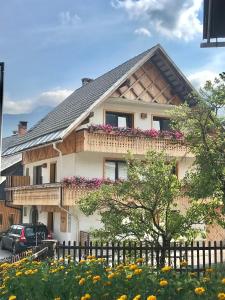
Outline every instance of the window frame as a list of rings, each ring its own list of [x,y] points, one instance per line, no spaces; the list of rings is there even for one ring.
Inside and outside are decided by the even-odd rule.
[[[104,158],[103,167],[103,178],[106,179],[107,179],[106,174],[106,162],[114,162],[116,163],[115,172],[115,180],[119,180],[121,178],[118,178],[118,173],[119,175],[118,168],[118,163],[125,163],[127,166],[126,162],[127,161],[119,158],[118,159],[116,158]]]
[[[111,110],[104,110],[104,124],[107,125],[106,121],[106,117],[107,113],[114,113],[118,115],[120,114],[129,115],[131,116],[131,129],[135,128],[134,127],[134,112],[121,111]],[[127,128],[129,128],[128,126]]]
[[[172,119],[170,118],[169,117],[164,115],[152,114],[151,121],[151,128],[154,129],[155,129],[153,125],[154,123],[153,124],[154,120],[154,116],[156,118],[160,118],[170,120]],[[164,131],[160,129],[159,131]],[[168,130],[170,130],[169,128]]]

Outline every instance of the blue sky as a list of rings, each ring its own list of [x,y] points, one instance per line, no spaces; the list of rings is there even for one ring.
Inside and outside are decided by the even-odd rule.
[[[0,34],[0,61],[4,61],[6,65],[5,80],[4,117],[4,135],[9,135],[16,126],[19,120],[28,120],[30,127],[74,90],[80,86],[82,77],[96,77],[126,60],[158,43],[162,45],[174,61],[195,85],[200,85],[204,80],[213,78],[217,74],[225,70],[225,48],[200,49],[200,44],[202,37],[201,31],[202,15],[202,0],[102,0],[8,0],[1,1]]]

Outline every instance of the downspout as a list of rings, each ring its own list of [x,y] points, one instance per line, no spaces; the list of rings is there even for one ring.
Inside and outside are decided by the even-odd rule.
[[[63,193],[63,187],[61,184],[60,189],[60,200],[58,204],[58,207],[62,210],[64,211],[71,216],[75,218],[77,224],[76,241],[79,241],[79,220],[77,216],[78,215],[74,215],[67,210],[62,206],[63,202],[63,198],[64,194]],[[57,147],[55,141],[53,144],[53,149],[57,151],[59,154],[59,166],[60,182],[62,178],[62,153],[60,149],[58,148]],[[61,143],[64,141],[60,141]]]

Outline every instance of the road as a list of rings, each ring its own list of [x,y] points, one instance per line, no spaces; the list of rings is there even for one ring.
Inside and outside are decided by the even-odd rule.
[[[10,251],[9,253],[9,251],[0,249],[0,259],[3,259],[4,258],[12,255]]]

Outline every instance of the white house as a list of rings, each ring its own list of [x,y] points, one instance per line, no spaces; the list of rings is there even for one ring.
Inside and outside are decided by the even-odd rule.
[[[182,103],[193,88],[185,77],[159,44],[129,60],[94,80],[83,78],[83,85],[74,92],[12,146],[4,151],[4,156],[19,152],[23,152],[24,177],[11,179],[11,200],[13,204],[23,206],[23,222],[41,222],[45,223],[57,239],[82,241],[91,229],[101,226],[98,215],[87,217],[82,214],[77,204],[79,197],[89,189],[78,183],[72,188],[61,184],[65,177],[76,176],[81,176],[87,179],[96,178],[109,178],[113,180],[126,177],[126,166],[124,159],[128,149],[137,157],[142,157],[148,149],[163,150],[170,156],[177,159],[177,177],[182,178],[193,162],[194,158],[185,145],[184,141],[178,138],[164,137],[161,132],[169,129],[168,111],[175,105]],[[131,134],[118,134],[119,128],[131,128]],[[105,127],[97,126],[96,125],[110,125],[115,128],[109,133]],[[154,137],[154,132],[158,132],[159,137]],[[139,134],[134,130],[139,128]]]

